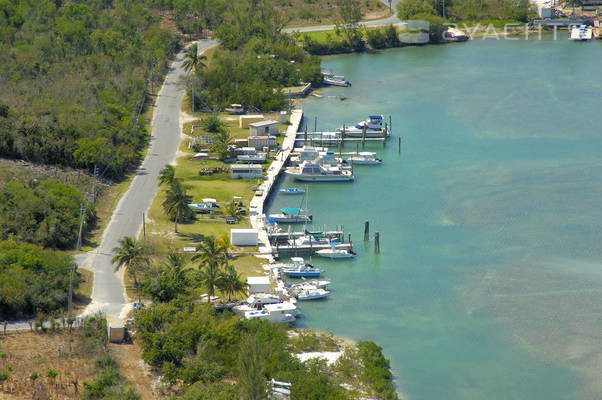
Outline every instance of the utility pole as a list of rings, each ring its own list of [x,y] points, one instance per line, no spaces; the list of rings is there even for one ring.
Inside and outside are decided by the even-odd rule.
[[[94,175],[93,186],[92,199],[94,205],[97,197],[96,190],[98,175],[98,171],[96,163],[94,166]]]
[[[82,204],[80,207],[80,213],[79,230],[76,248],[78,251],[81,250],[82,238],[82,232],[84,220],[84,218],[86,210],[84,205]]]
[[[73,274],[76,267],[76,264],[72,263],[70,266],[70,276],[69,287],[68,308],[68,319],[71,320],[72,316],[72,307],[73,287]]]

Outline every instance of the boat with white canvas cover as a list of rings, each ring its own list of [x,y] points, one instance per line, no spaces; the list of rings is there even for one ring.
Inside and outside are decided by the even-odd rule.
[[[382,159],[376,157],[370,152],[359,152],[358,154],[345,158],[345,162],[353,163],[353,165],[379,165],[383,163]]]
[[[344,137],[362,137],[365,135],[366,138],[379,138],[384,136],[388,136],[388,132],[386,130],[384,126],[384,119],[383,115],[370,115],[366,120],[358,122],[355,126],[344,126],[339,128],[338,132],[342,134],[344,130]],[[363,132],[365,127],[365,133]]]
[[[340,165],[320,165],[313,162],[306,162],[297,167],[288,168],[285,172],[296,180],[310,182],[349,182],[354,180],[354,176],[350,170],[345,169]]]
[[[578,41],[584,41],[591,40],[593,37],[593,31],[592,27],[589,27],[585,25],[582,25],[578,26],[574,26],[571,28],[569,40]]]
[[[279,190],[279,194],[292,195],[305,194],[306,191],[304,189],[295,187],[291,187],[293,188],[283,188]]]
[[[306,223],[312,221],[312,215],[304,214],[306,210],[302,210],[299,208],[282,208],[281,213],[268,215],[268,222],[285,223]]]
[[[330,285],[331,281],[325,280],[305,280],[304,282],[297,284],[293,284],[289,286],[289,290],[293,291],[298,290],[296,291],[311,289],[326,289],[328,285]]]
[[[235,314],[240,315],[244,315],[247,311],[260,310],[264,305],[269,304],[273,304],[281,302],[280,297],[276,295],[268,293],[256,293],[248,297],[246,301],[233,307],[232,309]]]

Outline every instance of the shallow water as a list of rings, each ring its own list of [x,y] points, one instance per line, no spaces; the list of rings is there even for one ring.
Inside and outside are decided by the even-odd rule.
[[[374,112],[392,116],[394,136],[384,149],[381,144],[366,144],[366,151],[376,151],[384,160],[383,166],[357,166],[355,184],[309,184],[309,206],[317,226],[343,224],[359,254],[353,261],[312,260],[325,268],[334,290],[329,300],[301,305],[305,318],[298,324],[354,338],[375,340],[391,360],[400,393],[410,399],[597,399],[602,397],[602,272],[600,239],[602,184],[601,134],[598,121],[602,84],[595,74],[602,59],[601,42],[573,43],[560,34],[559,40],[517,41],[477,40],[461,44],[395,49],[371,55],[361,54],[325,58],[322,66],[353,81],[353,87],[322,89],[323,99],[308,98],[302,104],[313,130],[313,117],[318,116],[318,129],[331,130],[345,123],[353,123]],[[363,223],[366,219],[381,236],[381,255],[373,254],[373,242],[363,243]],[[272,207],[298,206],[298,196],[279,196]],[[402,151],[398,156],[397,136],[402,136]],[[345,102],[327,96],[349,96]],[[296,185],[285,178],[283,186]]]

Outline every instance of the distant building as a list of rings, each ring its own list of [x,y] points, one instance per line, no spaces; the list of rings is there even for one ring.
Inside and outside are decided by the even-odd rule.
[[[279,134],[278,129],[278,121],[270,120],[256,122],[249,124],[250,134],[252,136],[273,136]]]
[[[250,123],[258,122],[264,120],[264,116],[260,114],[256,115],[241,115],[239,118],[239,128],[248,128]]]
[[[230,167],[231,173],[231,177],[234,179],[240,179],[259,178],[263,176],[263,171],[261,165],[253,164],[235,164]]]
[[[278,147],[278,143],[275,136],[250,136],[248,139],[248,147],[253,147],[257,149],[257,150],[261,150],[267,147],[267,148],[272,149]]]

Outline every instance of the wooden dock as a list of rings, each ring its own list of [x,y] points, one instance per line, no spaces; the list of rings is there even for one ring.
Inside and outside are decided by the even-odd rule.
[[[286,257],[305,256],[309,256],[314,255],[317,251],[332,248],[331,244],[317,244],[297,246],[291,245],[279,245],[277,242],[275,247],[273,247],[274,255],[277,257]],[[336,246],[337,249],[352,250],[352,243],[342,243]]]
[[[268,233],[268,237],[273,248],[276,243],[286,243],[290,240],[299,239],[307,234],[304,232],[279,232],[275,233]],[[324,237],[328,238],[335,242],[342,242],[344,239],[343,235],[345,235],[343,231],[336,230],[334,231],[327,231],[323,233]]]

